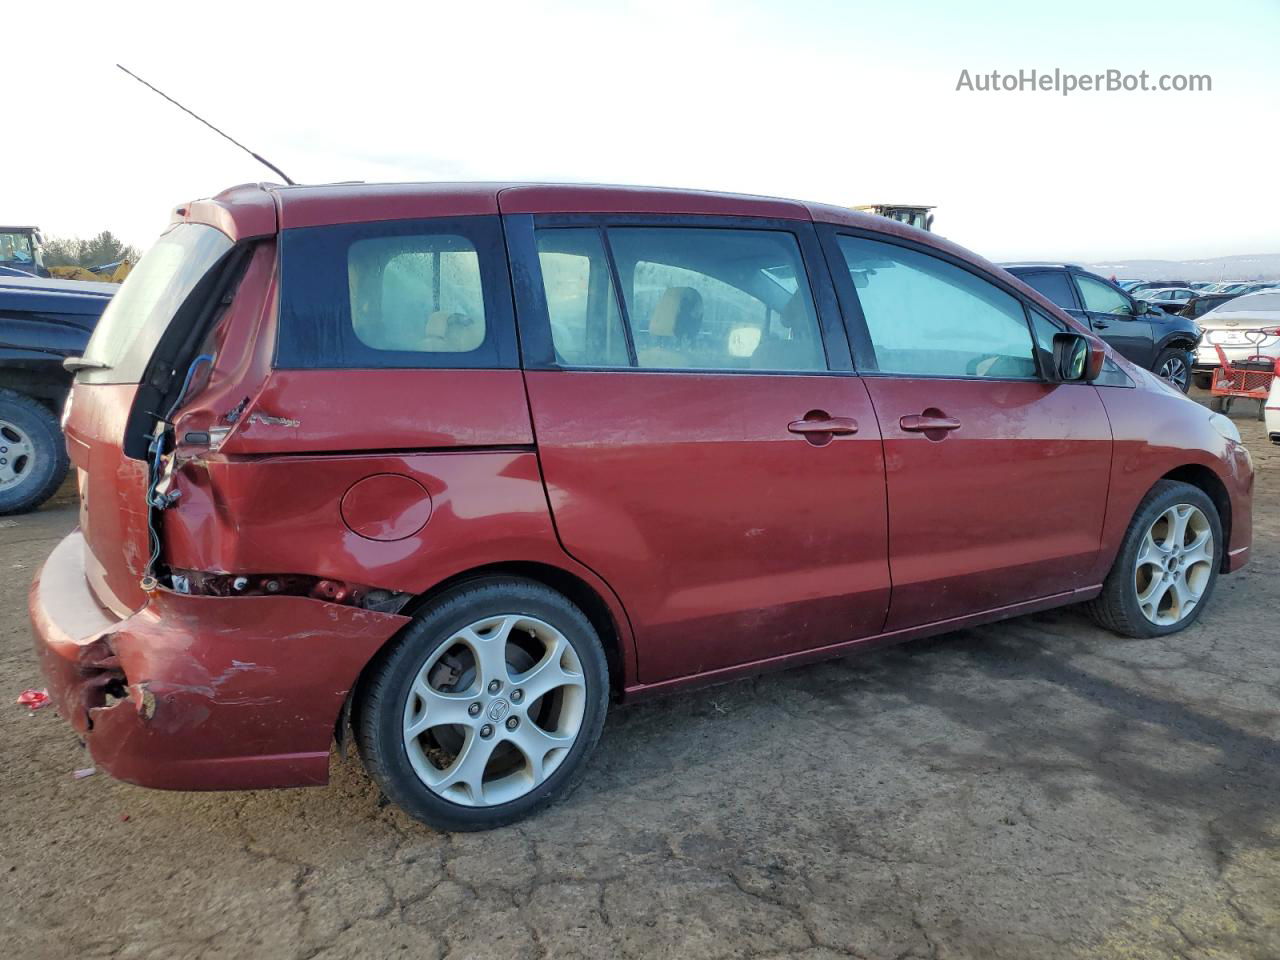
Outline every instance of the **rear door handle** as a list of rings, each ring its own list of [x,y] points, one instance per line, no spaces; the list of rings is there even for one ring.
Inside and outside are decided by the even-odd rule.
[[[788,430],[793,433],[803,435],[823,434],[834,435],[849,435],[857,433],[859,427],[855,419],[843,417],[830,417],[819,419],[805,419],[794,421],[788,424]]]
[[[904,416],[900,420],[900,427],[903,431],[910,432],[945,431],[956,430],[961,426],[960,421],[952,417],[928,415],[921,414]]]

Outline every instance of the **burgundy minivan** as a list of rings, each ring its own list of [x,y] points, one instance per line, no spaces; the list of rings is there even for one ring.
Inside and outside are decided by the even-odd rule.
[[[244,185],[182,208],[112,302],[77,368],[65,429],[81,492],[81,526],[54,550],[30,591],[38,649],[54,700],[111,776],[176,790],[325,784],[332,740],[351,730],[366,766],[385,793],[417,818],[449,830],[491,827],[522,817],[573,785],[601,731],[607,704],[1085,600],[1102,625],[1127,636],[1153,637],[1186,628],[1209,601],[1217,575],[1244,565],[1250,551],[1252,463],[1232,424],[1120,358],[1012,275],[927,232],[842,208],[775,199],[653,189],[532,185],[348,185],[286,187]]]

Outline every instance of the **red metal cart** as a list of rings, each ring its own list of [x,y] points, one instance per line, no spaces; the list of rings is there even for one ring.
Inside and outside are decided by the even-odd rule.
[[[1258,400],[1258,420],[1264,419],[1264,411],[1273,378],[1280,372],[1280,359],[1257,355],[1232,364],[1228,360],[1221,346],[1214,344],[1218,356],[1220,365],[1213,370],[1210,392],[1214,399],[1213,408],[1224,413],[1229,411],[1232,401],[1239,397]]]

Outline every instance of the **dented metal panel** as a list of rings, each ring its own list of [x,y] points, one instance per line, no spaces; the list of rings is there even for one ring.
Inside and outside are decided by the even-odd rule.
[[[31,589],[30,608],[37,635],[36,647],[57,708],[84,737],[96,764],[113,777],[147,786],[177,789],[230,789],[322,784],[327,780],[329,746],[339,710],[366,661],[407,621],[406,617],[297,597],[197,597],[156,590],[139,613],[117,621],[95,607],[83,576],[81,536],[77,531],[58,545]]]

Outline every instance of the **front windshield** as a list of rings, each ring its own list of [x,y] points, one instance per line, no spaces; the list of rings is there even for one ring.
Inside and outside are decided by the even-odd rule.
[[[99,369],[81,371],[81,378],[98,383],[138,383],[155,347],[170,321],[197,284],[232,246],[232,240],[211,226],[196,224],[180,224],[169,231],[143,256],[109,304],[87,346],[84,357]]]

